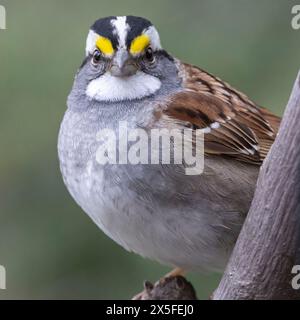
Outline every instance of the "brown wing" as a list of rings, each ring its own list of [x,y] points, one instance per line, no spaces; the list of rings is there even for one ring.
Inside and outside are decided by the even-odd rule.
[[[230,156],[242,161],[256,164],[260,164],[265,157],[271,146],[276,136],[280,122],[280,118],[274,115],[267,110],[259,107],[246,96],[233,88],[228,84],[208,73],[194,66],[180,63],[180,75],[183,80],[183,86],[184,90],[173,95],[166,106],[161,113],[162,118],[171,118],[181,125],[198,129],[202,129],[205,133],[205,153],[209,154]]]

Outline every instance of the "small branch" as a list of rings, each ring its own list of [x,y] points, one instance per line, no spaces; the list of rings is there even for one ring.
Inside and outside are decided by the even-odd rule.
[[[283,118],[278,135],[261,169],[254,198],[250,209],[224,275],[213,296],[213,300],[234,299],[300,299],[300,290],[294,290],[291,285],[292,276],[291,271],[293,266],[300,263],[300,227],[299,223],[300,217],[300,73],[299,73]]]
[[[184,277],[180,276],[174,277],[168,277],[161,280],[155,283],[154,285],[147,280],[144,284],[144,291],[134,297],[133,300],[195,300],[197,299],[195,291],[191,283],[187,281]]]

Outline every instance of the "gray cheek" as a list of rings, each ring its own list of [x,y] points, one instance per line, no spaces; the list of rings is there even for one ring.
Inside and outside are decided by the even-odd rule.
[[[156,77],[160,79],[169,79],[172,81],[177,78],[177,69],[174,63],[163,57],[158,56],[154,65],[149,65],[146,63],[141,62],[141,69],[146,73]]]
[[[163,62],[158,59],[156,59],[156,61],[152,64],[145,61],[141,58],[138,60],[138,64],[141,70],[142,71],[148,74],[155,76],[159,76],[162,63]]]
[[[91,60],[91,58],[88,59],[87,58],[85,63],[79,71],[77,76],[88,81],[90,81],[104,74],[107,70],[110,64],[110,62],[108,61],[103,61],[99,63],[100,64],[96,66],[92,65]]]

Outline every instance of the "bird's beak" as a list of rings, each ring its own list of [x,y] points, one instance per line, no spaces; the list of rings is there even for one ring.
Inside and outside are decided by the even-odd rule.
[[[132,75],[136,73],[138,68],[133,59],[125,49],[119,49],[113,59],[112,64],[110,71],[111,75],[118,77],[127,77]]]

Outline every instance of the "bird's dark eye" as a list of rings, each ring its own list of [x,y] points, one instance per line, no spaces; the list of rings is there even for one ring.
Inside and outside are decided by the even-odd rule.
[[[154,62],[155,58],[154,57],[153,51],[151,47],[148,47],[145,52],[145,56],[148,61],[150,62]]]
[[[100,51],[96,49],[93,54],[92,62],[95,66],[96,65],[101,61],[101,58],[102,56]]]

